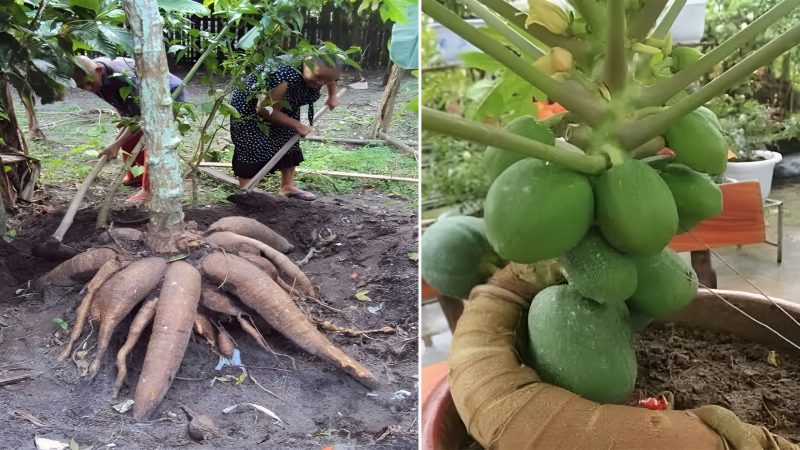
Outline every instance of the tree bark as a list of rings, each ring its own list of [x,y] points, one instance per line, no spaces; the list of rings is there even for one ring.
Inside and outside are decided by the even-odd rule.
[[[169,87],[167,59],[162,39],[163,33],[163,20],[159,13],[156,0],[124,0],[124,6],[134,38],[134,53],[141,100],[141,124],[144,132],[151,192],[149,229],[147,235],[147,246],[156,253],[172,253],[178,251],[174,246],[174,239],[185,229],[182,202],[183,189],[177,147],[181,139],[174,121],[171,95]]]
[[[395,100],[397,94],[399,90],[400,84],[404,71],[400,66],[393,65],[389,79],[386,87],[378,110],[378,115],[372,127],[370,138],[374,139],[378,136],[378,132],[383,131],[387,131],[392,120]]]

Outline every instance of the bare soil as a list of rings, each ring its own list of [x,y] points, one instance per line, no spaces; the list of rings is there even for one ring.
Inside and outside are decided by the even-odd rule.
[[[99,375],[90,383],[80,378],[75,361],[54,362],[65,338],[52,319],[61,318],[72,324],[80,297],[79,288],[36,290],[31,282],[57,264],[31,256],[31,247],[44,241],[57,227],[62,211],[44,215],[41,205],[27,205],[12,221],[18,236],[10,243],[0,242],[0,448],[34,448],[34,436],[41,435],[96,448],[112,443],[121,448],[243,448],[320,449],[324,447],[351,448],[409,449],[417,447],[417,295],[417,215],[382,197],[366,195],[321,198],[311,203],[257,194],[231,197],[233,203],[185,209],[186,221],[195,221],[201,231],[220,217],[239,215],[255,218],[272,227],[296,246],[289,256],[294,262],[303,259],[316,244],[318,251],[303,268],[325,302],[344,313],[336,313],[313,302],[299,304],[308,314],[346,327],[364,330],[391,326],[397,333],[352,337],[326,332],[332,341],[368,367],[383,383],[371,392],[344,373],[296,348],[288,339],[258,323],[273,351],[289,356],[276,356],[263,351],[233,323],[226,327],[236,341],[249,371],[271,395],[247,379],[242,384],[213,378],[241,373],[229,366],[216,373],[217,359],[202,340],[193,337],[175,380],[153,420],[137,423],[112,408],[111,393],[116,371],[113,360],[126,335],[132,313],[115,334]],[[210,417],[225,432],[225,437],[192,445],[187,433],[187,418],[180,405]],[[94,228],[95,208],[81,210],[63,242],[81,250],[92,246],[100,233]],[[148,339],[147,333],[131,354],[129,378],[119,400],[131,398]],[[145,229],[146,210],[116,210],[112,217],[116,225]],[[271,409],[285,423],[280,423],[247,406],[225,415],[222,409],[246,401]],[[323,246],[314,237],[324,227],[337,236],[333,242]],[[367,291],[368,302],[354,298],[359,291]],[[86,348],[94,346],[96,333],[86,339]],[[5,381],[23,375],[30,376],[20,381]]]
[[[770,351],[775,350],[729,335],[668,325],[660,327],[651,326],[642,333],[637,344],[637,354],[639,365],[637,387],[654,396],[666,390],[674,393],[676,409],[689,409],[708,404],[720,405],[733,411],[745,422],[766,427],[773,432],[800,443],[800,390],[797,383],[800,378],[800,357],[795,353],[776,352],[773,366],[769,361]]]

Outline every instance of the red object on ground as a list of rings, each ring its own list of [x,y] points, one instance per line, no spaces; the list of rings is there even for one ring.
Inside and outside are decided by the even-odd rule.
[[[141,179],[141,185],[143,189],[149,191],[149,180],[147,170],[147,160],[146,155],[147,151],[144,147],[139,153],[134,161],[134,165],[144,166],[144,172],[139,176],[134,176],[132,172],[129,171],[126,175],[126,180],[132,180]],[[128,159],[130,154],[143,136],[142,130],[140,130],[125,142],[123,143],[121,147],[123,151],[123,160],[125,163]]]
[[[537,120],[544,120],[556,114],[568,111],[564,107],[557,103],[539,102],[534,102],[534,104],[537,108]]]
[[[647,397],[649,398],[642,399],[638,401],[638,406],[652,410],[664,410],[668,409],[668,402],[662,397]]]

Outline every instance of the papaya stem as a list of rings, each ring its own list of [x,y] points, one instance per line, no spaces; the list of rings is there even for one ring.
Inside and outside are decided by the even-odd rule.
[[[426,107],[422,107],[422,122],[424,130],[440,133],[474,142],[493,146],[558,164],[581,173],[594,174],[602,172],[607,166],[605,158],[600,156],[590,156],[549,145],[518,135],[490,125],[472,121]]]
[[[590,55],[590,49],[587,44],[579,40],[565,36],[554,34],[541,25],[535,24],[526,27],[525,23],[527,15],[504,0],[477,0],[482,4],[502,17],[511,24],[526,32],[529,36],[533,38],[535,44],[541,43],[550,47],[561,47],[569,51],[577,60],[582,60]]]
[[[619,139],[625,148],[634,148],[651,139],[666,132],[673,123],[722,93],[747,77],[756,69],[765,65],[793,47],[800,41],[800,24],[797,24],[758,50],[754,52],[713,80],[689,96],[663,111],[623,125],[619,132]]]
[[[788,15],[791,11],[800,6],[800,0],[784,0],[754,21],[747,27],[737,33],[703,56],[696,62],[680,71],[671,77],[656,83],[643,89],[642,94],[638,103],[642,106],[653,106],[662,104],[708,72],[717,64],[721,62],[780,19]]]
[[[605,34],[606,24],[605,25],[606,18],[605,18],[599,3],[597,0],[569,0],[569,2],[587,22],[591,29],[591,33],[598,36],[602,36]]]
[[[646,37],[648,33],[654,26],[659,16],[668,3],[668,0],[645,0],[645,4],[641,9],[636,17],[630,22],[628,30],[628,37],[632,40],[640,41]]]
[[[488,26],[503,36],[519,49],[522,55],[533,60],[538,59],[547,53],[539,48],[521,34],[515,29],[502,20],[498,15],[485,6],[481,4],[476,0],[463,0],[463,3],[476,15],[485,21]]]
[[[686,3],[686,0],[675,0],[674,2],[668,10],[661,22],[657,25],[651,36],[656,39],[663,39],[669,31]]]
[[[660,136],[656,136],[656,137],[646,142],[640,146],[636,148],[631,152],[631,156],[635,159],[640,159],[645,157],[654,155],[663,148],[664,148],[666,144],[664,138]]]
[[[607,108],[587,92],[568,88],[562,83],[555,80],[535,69],[531,65],[498,42],[471,26],[464,20],[434,0],[422,0],[422,6],[423,12],[472,44],[514,72],[519,76],[545,93],[548,97],[561,104],[569,110],[592,124],[600,123],[607,118]]]
[[[628,63],[626,54],[625,43],[626,24],[625,21],[625,0],[608,0],[608,22],[609,22],[606,46],[606,53],[604,67],[604,80],[610,92],[615,93],[623,91],[627,83],[628,69]]]

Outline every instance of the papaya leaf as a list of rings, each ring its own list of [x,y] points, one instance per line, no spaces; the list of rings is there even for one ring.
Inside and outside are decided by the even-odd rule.
[[[96,12],[100,11],[101,4],[101,0],[68,0],[68,5],[71,7],[78,7],[87,9]]]
[[[133,54],[133,39],[130,33],[121,27],[101,23],[97,25],[99,33],[107,40],[114,43],[122,49],[125,54]]]

